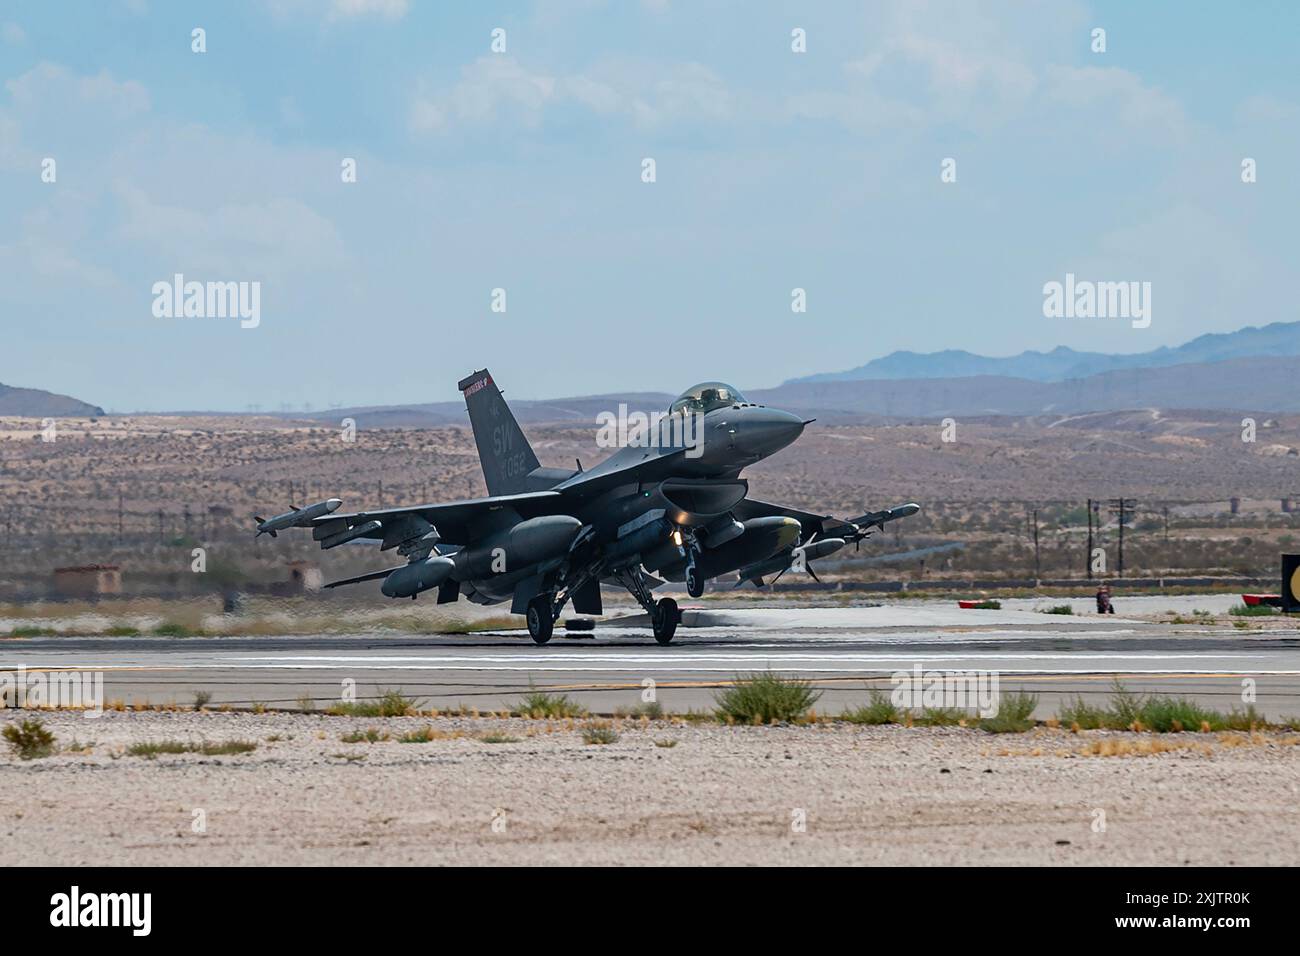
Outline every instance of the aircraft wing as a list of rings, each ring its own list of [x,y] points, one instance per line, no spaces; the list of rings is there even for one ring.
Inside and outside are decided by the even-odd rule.
[[[539,515],[553,513],[562,496],[554,490],[541,491],[432,504],[324,516],[312,521],[313,537],[323,542],[329,538],[355,529],[359,532],[351,539],[373,539],[385,542],[403,540],[422,520],[437,530],[439,544],[465,545],[469,542],[476,526],[480,525],[495,512],[512,511],[525,519]],[[372,524],[376,526],[363,531],[363,527]]]
[[[731,511],[738,520],[742,521],[752,518],[777,516],[794,518],[799,521],[802,527],[801,541],[806,541],[815,534],[818,538],[851,536],[857,529],[850,523],[829,515],[818,514],[750,498],[745,498]]]
[[[920,509],[918,505],[911,503],[882,511],[872,512],[846,520],[823,514],[817,514],[753,499],[746,498],[731,510],[737,519],[743,521],[750,518],[774,516],[792,517],[799,521],[802,527],[801,542],[805,542],[815,534],[818,538],[843,538],[850,541],[857,541],[869,535],[872,528],[883,527],[885,523],[915,514]]]
[[[625,448],[596,467],[575,475],[556,486],[555,491],[580,497],[588,497],[622,485],[637,482],[653,483],[673,476],[674,466],[684,459],[687,449],[681,448],[663,452],[654,449],[644,450]],[[639,450],[641,455],[632,457]]]

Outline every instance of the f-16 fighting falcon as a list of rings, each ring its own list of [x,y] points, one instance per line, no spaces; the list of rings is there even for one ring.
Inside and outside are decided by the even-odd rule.
[[[844,520],[751,499],[741,470],[793,443],[809,423],[790,413],[748,402],[735,388],[715,381],[696,385],[633,434],[620,435],[619,450],[594,468],[573,470],[542,467],[486,368],[460,381],[489,494],[485,498],[346,514],[335,513],[339,499],[331,499],[259,522],[258,533],[308,526],[324,550],[358,539],[372,539],[406,559],[405,564],[326,584],[329,588],[380,579],[382,594],[398,599],[437,589],[437,604],[455,602],[461,594],[482,605],[510,601],[512,613],[525,615],[532,640],[544,645],[567,602],[579,614],[602,615],[601,585],[625,587],[649,615],[656,641],[665,645],[672,641],[681,616],[674,598],[655,599],[652,592],[666,581],[684,582],[691,597],[701,596],[707,580],[736,572],[737,582],[765,586],[764,577],[795,567],[812,571],[808,562],[860,541],[885,523],[917,513],[919,505],[909,504]]]

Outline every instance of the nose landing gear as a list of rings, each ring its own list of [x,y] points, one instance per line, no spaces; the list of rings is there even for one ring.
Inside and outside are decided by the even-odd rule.
[[[686,543],[685,549],[687,562],[685,578],[688,594],[693,598],[698,598],[704,593],[705,581],[697,566],[697,560],[699,548],[693,532]]]
[[[686,573],[686,584],[688,594],[693,598],[698,598],[704,593],[705,583],[703,576],[699,571],[692,559],[687,568]]]

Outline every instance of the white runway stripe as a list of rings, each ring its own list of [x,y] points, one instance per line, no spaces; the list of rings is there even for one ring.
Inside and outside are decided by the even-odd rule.
[[[443,656],[308,655],[232,656],[228,661],[248,663],[363,664],[371,666],[393,666],[409,663],[424,663],[440,666],[465,663],[503,663],[516,666],[524,664],[557,664],[571,662],[578,664],[652,664],[682,666],[697,666],[704,663],[752,663],[758,661],[801,663],[825,662],[832,663],[933,662],[987,660],[1026,661],[1037,660],[1171,661],[1182,660],[1207,660],[1204,653],[1133,654],[973,653],[945,654],[881,654],[847,653],[799,654],[794,653],[724,654],[720,653],[676,654],[651,652],[646,654],[629,653],[617,654],[563,654]],[[1226,661],[1245,661],[1269,659],[1266,654],[1213,654],[1211,659]]]
[[[375,659],[352,662],[252,664],[189,664],[187,669],[263,670],[426,671],[477,671],[583,673],[611,673],[620,674],[654,672],[685,674],[700,672],[733,674],[767,670],[767,661],[755,660],[744,666],[725,663],[684,664],[647,663],[630,666],[625,662],[599,665],[481,664],[385,664]],[[1300,675],[1300,670],[1268,670],[1256,668],[1209,667],[1160,667],[1124,666],[1124,662],[1110,659],[1109,666],[1057,667],[976,667],[956,661],[948,670],[994,669],[1001,674],[1060,674],[1135,673],[1166,674],[1172,672],[1190,674],[1246,673],[1254,676]],[[787,665],[774,661],[772,669],[784,673],[838,673],[863,675],[887,672],[898,668],[862,666],[852,667],[827,665],[823,666]]]

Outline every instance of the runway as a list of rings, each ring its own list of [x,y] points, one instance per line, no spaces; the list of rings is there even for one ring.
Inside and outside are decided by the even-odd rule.
[[[865,701],[868,686],[887,690],[898,671],[996,671],[1002,691],[1025,689],[1040,694],[1038,715],[1051,716],[1063,699],[1079,695],[1101,702],[1117,677],[1131,690],[1186,696],[1224,711],[1243,704],[1243,681],[1254,681],[1256,707],[1269,717],[1300,716],[1300,638],[1290,629],[1240,631],[1220,626],[1156,624],[1113,617],[1053,617],[1027,610],[973,611],[902,603],[888,607],[722,609],[687,610],[674,644],[660,648],[634,617],[598,623],[595,632],[557,633],[548,646],[536,647],[523,631],[493,631],[467,635],[423,636],[377,634],[183,638],[137,637],[43,637],[8,641],[0,645],[0,668],[103,671],[105,699],[127,703],[191,705],[195,691],[211,693],[210,706],[297,708],[304,695],[319,707],[339,700],[346,682],[353,681],[358,700],[376,696],[384,689],[399,689],[424,707],[506,709],[531,687],[564,692],[599,714],[636,707],[652,681],[657,701],[669,712],[710,709],[717,689],[740,675],[768,670],[811,680],[822,693],[817,711],[832,714]]]

